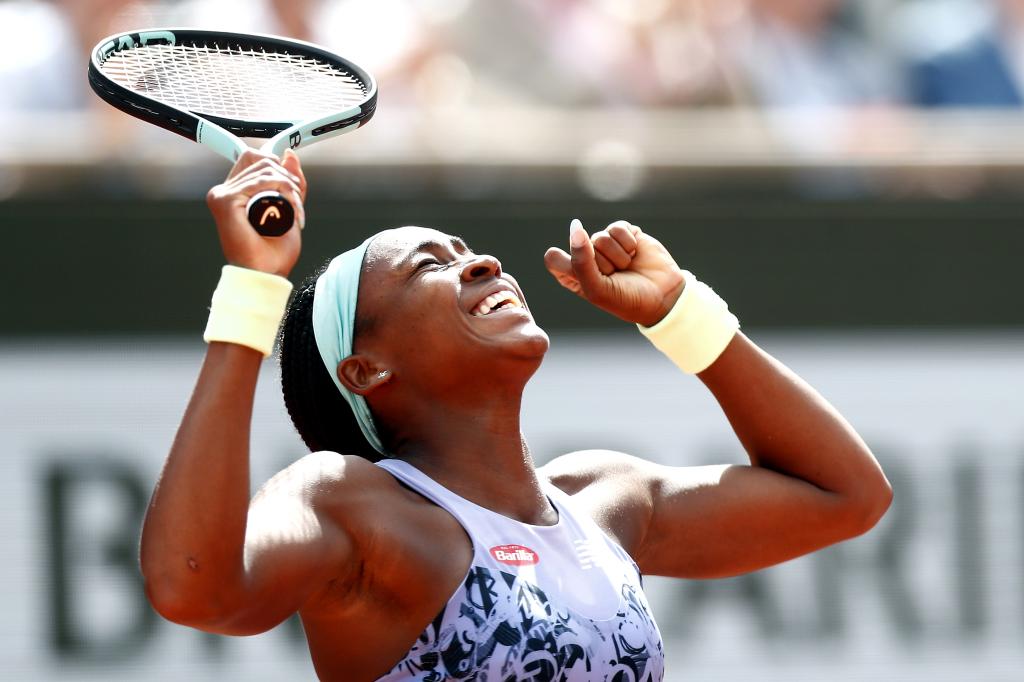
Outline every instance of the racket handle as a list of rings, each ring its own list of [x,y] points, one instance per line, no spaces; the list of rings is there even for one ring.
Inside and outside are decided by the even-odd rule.
[[[258,233],[266,237],[276,237],[286,234],[293,224],[295,219],[295,212],[289,201],[282,195],[275,191],[263,191],[252,196],[247,205],[247,214],[249,222]]]

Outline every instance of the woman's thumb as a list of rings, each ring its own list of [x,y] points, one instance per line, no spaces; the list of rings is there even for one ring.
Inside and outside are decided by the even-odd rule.
[[[572,269],[584,292],[594,291],[601,283],[601,274],[596,263],[594,248],[590,238],[579,219],[574,218],[570,224],[570,249]]]

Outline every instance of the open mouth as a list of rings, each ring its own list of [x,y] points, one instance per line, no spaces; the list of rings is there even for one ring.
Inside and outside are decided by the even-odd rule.
[[[522,308],[524,307],[517,295],[513,291],[507,290],[502,290],[488,296],[476,305],[470,312],[471,315],[480,317],[488,315],[503,309]]]

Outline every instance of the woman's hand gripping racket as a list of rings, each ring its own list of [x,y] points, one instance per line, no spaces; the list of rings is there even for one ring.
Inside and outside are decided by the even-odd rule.
[[[183,29],[152,29],[107,37],[93,51],[88,72],[91,87],[104,100],[126,113],[208,146],[233,162],[249,147],[239,137],[271,138],[260,149],[280,158],[286,149],[296,149],[358,128],[371,118],[376,108],[377,88],[372,75],[353,63],[312,44],[269,36]],[[270,191],[251,196],[246,210],[250,224],[263,236],[279,236],[290,230],[296,215],[291,203],[278,192]]]

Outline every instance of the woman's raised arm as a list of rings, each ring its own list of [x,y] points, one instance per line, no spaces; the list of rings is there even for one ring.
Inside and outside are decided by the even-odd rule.
[[[330,486],[318,483],[342,480],[343,459],[335,455],[329,464],[320,456],[310,456],[275,477],[250,504],[249,441],[253,402],[259,369],[266,352],[226,339],[212,322],[206,333],[211,341],[194,390],[149,505],[142,533],[141,562],[147,594],[156,609],[168,619],[208,630],[241,634],[266,630],[295,611],[314,590],[342,567],[351,546],[338,525],[318,512],[315,496]],[[301,246],[300,229],[292,229],[279,238],[263,238],[250,227],[245,214],[246,201],[255,193],[272,189],[286,194],[297,208],[301,227],[305,182],[297,157],[289,152],[282,161],[253,150],[242,155],[224,183],[213,188],[207,197],[227,261],[260,286],[266,284],[285,297],[290,287],[285,279],[297,260]],[[237,300],[226,300],[225,306],[245,305]]]
[[[648,326],[672,319],[647,332],[682,367],[698,375],[718,401],[750,458],[750,466],[668,467],[616,453],[579,453],[556,461],[547,471],[569,489],[578,491],[595,482],[602,498],[615,498],[621,514],[607,521],[646,573],[682,577],[722,577],[765,567],[862,533],[874,525],[890,505],[892,490],[875,458],[855,431],[830,404],[805,382],[737,331],[736,322],[712,291],[684,273],[658,241],[622,221],[590,237],[574,224],[571,256],[558,249],[549,250],[546,263],[554,276],[568,289],[621,318]],[[675,306],[683,291],[692,286],[685,312]]]

